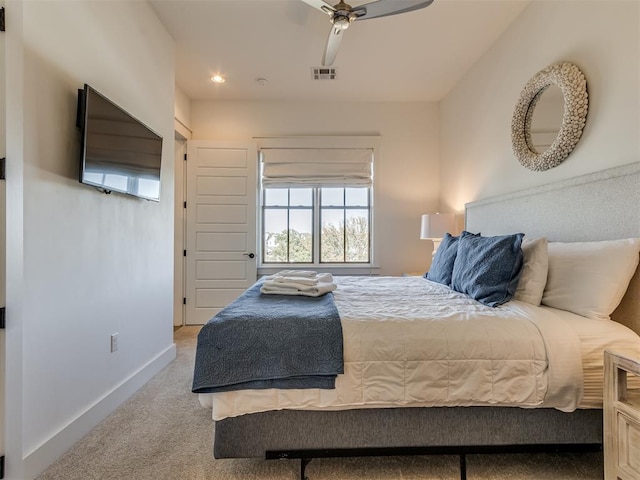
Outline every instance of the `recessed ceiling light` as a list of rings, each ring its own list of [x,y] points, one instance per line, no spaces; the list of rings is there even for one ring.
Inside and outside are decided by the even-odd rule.
[[[218,84],[222,84],[226,82],[226,78],[224,76],[217,74],[216,74],[210,77],[212,82]]]

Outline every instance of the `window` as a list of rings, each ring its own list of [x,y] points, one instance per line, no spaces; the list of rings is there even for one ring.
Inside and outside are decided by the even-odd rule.
[[[289,189],[276,188],[263,190],[263,263],[313,263],[313,189]]]
[[[352,274],[370,274],[376,272],[374,246],[374,159],[379,143],[378,137],[299,137],[265,138],[260,141],[260,201],[261,251],[259,273],[268,274],[284,267],[298,265],[322,270],[323,266]]]
[[[369,197],[369,188],[320,188],[320,195],[320,263],[368,263],[370,254],[369,249],[369,241],[370,235],[369,228],[370,220]]]
[[[263,242],[262,246],[263,264],[276,263],[369,263],[371,255],[370,249],[371,187],[314,187],[312,188],[263,188],[262,205]]]

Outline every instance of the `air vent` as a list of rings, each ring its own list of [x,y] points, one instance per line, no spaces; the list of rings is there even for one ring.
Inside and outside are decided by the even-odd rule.
[[[312,80],[335,80],[337,75],[335,68],[321,67],[312,67]]]

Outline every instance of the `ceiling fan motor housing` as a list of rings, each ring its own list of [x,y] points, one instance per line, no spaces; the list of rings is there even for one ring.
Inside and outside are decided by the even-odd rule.
[[[357,17],[352,14],[352,7],[342,1],[334,6],[334,11],[331,16],[331,21],[334,27],[344,30],[350,27],[351,22]]]
[[[334,14],[331,20],[334,26],[335,27],[340,29],[345,30],[350,26],[351,22],[351,18],[347,15],[343,15],[336,13],[338,14]]]

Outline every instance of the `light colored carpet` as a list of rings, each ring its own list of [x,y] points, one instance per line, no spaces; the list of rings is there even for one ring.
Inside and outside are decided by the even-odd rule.
[[[215,460],[212,455],[213,422],[208,411],[200,406],[196,395],[190,392],[196,337],[199,327],[183,327],[175,332],[178,358],[149,382],[44,472],[38,480],[116,480],[254,480],[295,480],[299,478],[299,461],[286,461],[254,459]],[[582,453],[578,454],[533,454],[469,455],[467,459],[468,480],[540,480],[549,479],[572,480],[601,480],[603,476],[603,453]],[[454,456],[417,456],[323,459],[313,460],[306,469],[309,480],[459,480],[459,459]]]

